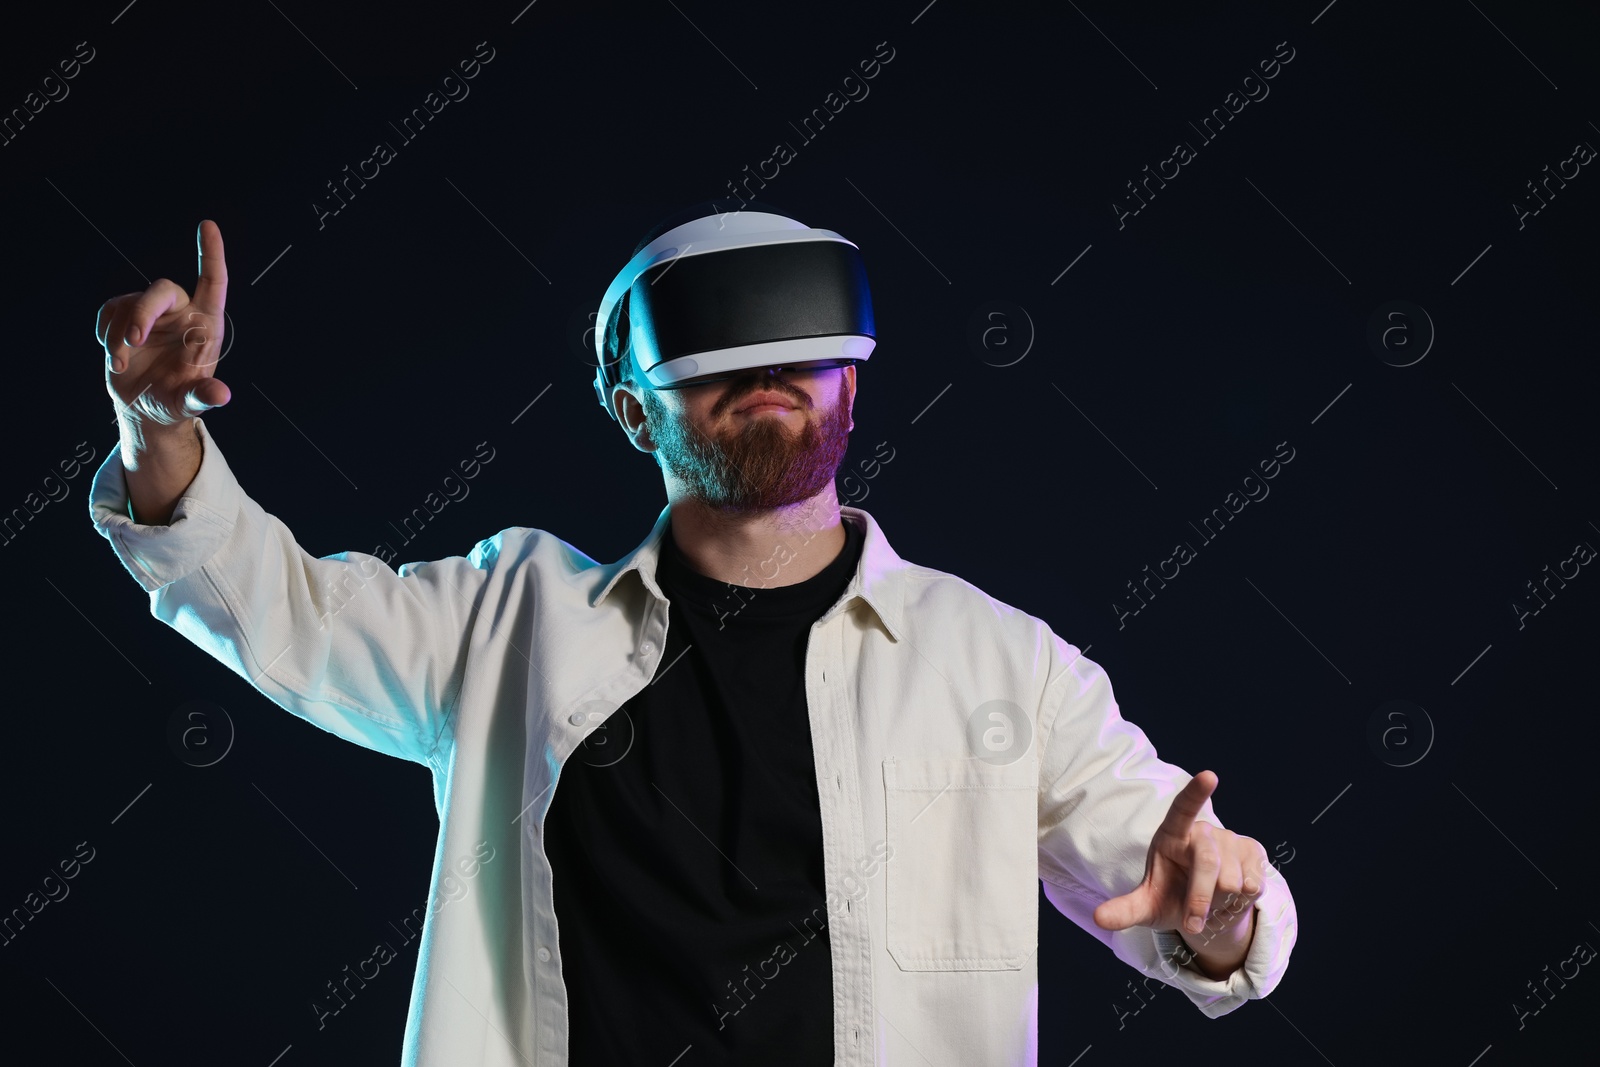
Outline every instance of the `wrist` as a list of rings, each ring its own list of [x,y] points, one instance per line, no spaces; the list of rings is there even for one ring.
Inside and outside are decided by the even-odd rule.
[[[1253,901],[1248,907],[1235,913],[1215,912],[1212,918],[1200,932],[1193,934],[1181,929],[1177,931],[1179,937],[1192,952],[1191,965],[1206,977],[1215,980],[1224,980],[1243,964],[1253,939],[1256,910]]]
[[[198,474],[203,458],[203,444],[193,418],[182,424],[155,429],[125,424],[121,449],[121,457],[128,497],[130,518],[138,524],[169,525],[177,503]]]
[[[119,422],[122,460],[125,470],[135,470],[185,464],[200,443],[199,430],[193,418],[186,418],[177,423],[165,424],[142,421],[124,416]]]

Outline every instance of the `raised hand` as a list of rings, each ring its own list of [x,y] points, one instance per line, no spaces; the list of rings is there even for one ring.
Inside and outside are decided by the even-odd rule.
[[[107,301],[97,315],[96,337],[106,350],[106,384],[124,428],[125,449],[131,436],[134,449],[142,448],[147,436],[187,425],[194,416],[227,403],[232,393],[214,374],[224,336],[227,273],[220,229],[208,219],[198,226],[199,276],[192,299],[179,285],[165,278],[157,279],[144,292],[124,294]]]
[[[116,408],[121,436],[121,458],[134,522],[168,524],[178,501],[196,476],[203,456],[194,416],[229,402],[231,390],[213,375],[223,349],[227,273],[220,229],[207,219],[198,226],[199,275],[193,299],[177,284],[162,277],[141,293],[128,293],[105,302],[97,315],[96,338],[105,348],[106,387]]]
[[[1269,862],[1265,848],[1258,842],[1196,818],[1219,782],[1214,772],[1201,771],[1177,794],[1150,844],[1144,880],[1130,892],[1103,902],[1094,912],[1095,923],[1104,929],[1119,930],[1136,925],[1181,931],[1192,945],[1211,917],[1214,897],[1219,893],[1225,899],[1217,917],[1223,930],[1249,920],[1254,903],[1263,891]]]

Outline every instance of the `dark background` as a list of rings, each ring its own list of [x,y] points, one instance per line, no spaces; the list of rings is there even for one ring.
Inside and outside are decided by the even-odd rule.
[[[94,460],[7,540],[9,723],[0,912],[9,913],[84,841],[95,857],[0,953],[6,1047],[47,1049],[70,1064],[386,1064],[398,1058],[416,945],[318,1032],[309,1001],[425,899],[436,821],[427,771],[321,736],[162,625],[85,513],[90,476],[118,442],[93,323],[101,302],[166,276],[193,291],[196,223],[216,219],[226,240],[233,338],[218,372],[234,399],[206,420],[243,485],[317,556],[393,543],[401,561],[456,555],[505,526],[544,527],[603,562],[636,546],[665,500],[659,472],[596,407],[580,335],[612,275],[658,217],[716,195],[787,140],[797,155],[756,195],[860,244],[872,281],[881,346],[861,372],[844,497],[873,512],[900,553],[1035,614],[1109,670],[1122,709],[1174,764],[1219,774],[1216,809],[1229,826],[1266,844],[1295,893],[1302,931],[1285,980],[1269,999],[1210,1022],[1172,989],[1129,1016],[1128,968],[1041,901],[1040,1063],[1544,1063],[1585,1056],[1600,983],[1586,968],[1540,1010],[1527,988],[1600,934],[1593,884],[1594,623],[1600,580],[1586,567],[1520,627],[1511,602],[1583,542],[1600,546],[1593,429],[1596,176],[1588,165],[1518,227],[1528,182],[1599,139],[1593,8],[1478,2],[1233,4],[711,3],[201,4],[118,1],[38,6],[0,36],[0,110],[9,113],[86,40],[95,57],[0,151],[11,427],[0,504],[10,514],[85,442]],[[409,145],[391,129],[482,41],[495,57]],[[1212,544],[1191,530],[1284,441],[1296,457]],[[391,529],[483,442],[496,458],[408,545]],[[1210,144],[1192,129],[1282,43],[1295,56]],[[792,129],[882,43],[894,56],[810,144]],[[398,155],[320,229],[313,203],[381,139]],[[1113,205],[1182,138],[1197,157],[1120,228]],[[1137,616],[1111,607],[1181,540],[1199,553]],[[168,737],[175,714],[206,708],[216,763]],[[1368,343],[1375,313],[1408,300],[1387,347]],[[883,441],[895,456],[868,481],[858,468]]]

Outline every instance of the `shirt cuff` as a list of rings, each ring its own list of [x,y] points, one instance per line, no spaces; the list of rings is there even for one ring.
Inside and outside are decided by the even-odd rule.
[[[189,575],[211,559],[231,535],[236,522],[243,492],[200,417],[194,418],[203,451],[197,474],[177,502],[168,525],[140,524],[129,516],[128,493],[120,446],[113,447],[93,478],[89,493],[89,507],[96,530],[109,541],[119,560],[145,590],[151,592]]]

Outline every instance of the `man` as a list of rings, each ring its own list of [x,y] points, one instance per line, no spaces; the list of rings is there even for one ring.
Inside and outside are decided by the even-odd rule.
[[[1120,717],[1106,673],[1036,619],[947,574],[901,560],[869,512],[839,504],[833,479],[846,451],[860,363],[876,343],[853,244],[765,208],[734,217],[711,204],[667,221],[644,239],[603,303],[596,394],[636,448],[656,455],[669,497],[648,536],[622,560],[602,566],[542,529],[507,528],[461,556],[399,567],[358,552],[313,559],[236,482],[201,416],[230,399],[215,376],[227,281],[220,230],[200,223],[200,277],[193,300],[168,279],[106,303],[96,323],[123,437],[90,489],[95,524],[151,598],[152,611],[287,710],[347,740],[430,767],[441,825],[402,1058],[405,1065],[778,1064],[1034,1064],[1038,882],[1056,908],[1152,980],[1175,986],[1211,1018],[1272,991],[1297,937],[1293,898],[1258,842],[1223,829],[1209,802],[1218,778],[1161,762],[1142,731]],[[777,338],[794,311],[761,315],[811,288],[840,315],[836,358],[760,362],[762,352],[815,354],[818,337]],[[724,331],[727,319],[757,331],[708,354],[682,331]],[[752,281],[757,262],[790,277],[792,289]],[[1045,1005],[1102,1020],[1103,1008]]]

